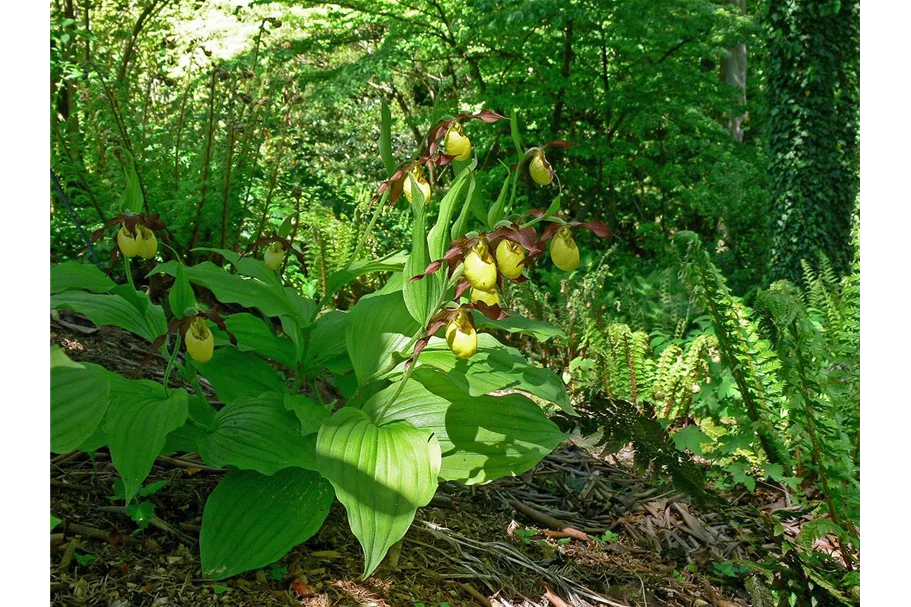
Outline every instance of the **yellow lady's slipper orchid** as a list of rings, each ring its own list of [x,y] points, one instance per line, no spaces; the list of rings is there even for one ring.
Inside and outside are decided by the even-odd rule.
[[[521,245],[515,242],[504,239],[498,245],[496,251],[496,259],[498,268],[503,275],[511,279],[515,279],[521,275],[525,264],[521,262],[526,258],[525,248]]]
[[[471,147],[470,139],[463,134],[461,125],[456,122],[449,129],[446,134],[444,142],[446,154],[455,156],[456,160],[464,161],[468,159],[470,155]]]
[[[206,363],[212,358],[214,349],[214,336],[206,324],[203,318],[197,317],[191,323],[185,337],[186,350],[194,360],[199,363]]]
[[[496,291],[485,291],[473,288],[470,290],[470,300],[474,302],[482,301],[489,306],[499,305],[500,299]]]
[[[415,166],[410,175],[412,177],[406,176],[403,185],[403,192],[408,201],[411,202],[413,196],[412,192],[411,177],[417,182],[419,188],[423,196],[425,204],[430,201],[431,193],[431,189],[429,184],[423,175],[423,172],[419,166]]]
[[[464,359],[470,358],[477,352],[478,342],[477,333],[472,323],[468,312],[464,309],[459,309],[455,316],[451,319],[446,329],[446,337],[447,343],[452,352],[459,358]]]
[[[273,242],[266,250],[264,254],[264,260],[265,264],[270,270],[274,270],[280,267],[284,258],[284,250],[280,242]]]
[[[136,230],[137,234],[135,239],[138,255],[147,260],[151,259],[156,255],[158,245],[157,238],[151,230],[142,225],[137,225]]]
[[[117,234],[117,240],[118,246],[122,254],[126,257],[134,257],[139,253],[139,249],[135,235],[129,233],[126,227],[122,226]]]
[[[551,257],[555,265],[560,269],[568,272],[573,270],[579,265],[580,259],[579,250],[572,237],[569,226],[564,226],[559,229],[554,237],[551,241],[550,248]]]
[[[493,258],[490,254],[489,248],[485,240],[480,240],[472,249],[464,259],[464,273],[466,278],[473,288],[485,291],[492,291],[496,283],[497,273],[497,268]]]
[[[548,168],[548,165],[542,150],[537,150],[532,159],[529,167],[529,171],[534,181],[541,185],[547,185],[551,183],[553,179],[552,174]]]

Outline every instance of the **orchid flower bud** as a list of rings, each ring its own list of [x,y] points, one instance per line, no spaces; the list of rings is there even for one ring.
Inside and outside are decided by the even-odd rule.
[[[559,229],[554,237],[551,241],[550,248],[551,257],[555,265],[560,269],[569,272],[573,270],[579,265],[580,259],[579,250],[572,237],[569,226],[564,226]]]
[[[522,262],[526,256],[526,252],[523,246],[515,242],[504,239],[498,245],[496,251],[496,259],[498,268],[503,275],[511,279],[518,278],[522,273],[524,266]]]
[[[463,161],[469,159],[471,148],[471,143],[468,137],[463,134],[461,125],[455,121],[447,132],[444,141],[445,150],[446,154],[455,156],[456,160]]]
[[[552,182],[553,177],[550,166],[545,157],[543,150],[537,150],[534,155],[530,163],[529,171],[534,181],[541,185],[548,185]]]
[[[199,363],[206,363],[212,358],[214,349],[214,336],[206,324],[205,319],[198,317],[193,319],[186,333],[185,339],[186,349],[193,360]]]
[[[264,260],[265,264],[270,270],[274,270],[280,267],[284,258],[284,250],[280,242],[273,242],[266,250],[264,254]]]
[[[139,252],[139,248],[136,239],[137,235],[131,234],[125,226],[122,226],[117,234],[117,240],[118,246],[122,254],[126,257],[135,257]]]
[[[417,184],[423,196],[425,204],[430,201],[431,193],[431,189],[429,184],[424,177],[421,168],[417,166],[410,172],[411,177],[406,175],[403,185],[403,192],[408,201],[411,202],[413,197],[411,181],[412,176],[417,183]]]
[[[470,300],[475,303],[479,301],[483,302],[489,306],[499,305],[500,299],[496,291],[485,291],[473,288],[470,291]]]
[[[452,352],[460,359],[466,359],[471,357],[477,352],[478,344],[478,337],[469,314],[464,308],[460,308],[456,314],[450,321],[446,329],[446,337],[447,343]]]
[[[491,291],[496,284],[497,272],[497,268],[493,258],[490,254],[488,245],[485,240],[480,240],[472,249],[464,259],[464,273],[466,278],[473,288],[485,291]]]
[[[135,240],[137,249],[137,254],[147,260],[154,258],[157,252],[158,244],[155,234],[149,229],[143,225],[137,225],[136,229],[137,235]]]

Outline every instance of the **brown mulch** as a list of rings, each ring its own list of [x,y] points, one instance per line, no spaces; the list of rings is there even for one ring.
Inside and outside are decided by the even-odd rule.
[[[123,503],[112,499],[116,474],[105,451],[51,458],[52,513],[66,521],[52,533],[51,568],[51,605],[158,606],[288,606],[372,605],[379,606],[502,605],[651,605],[732,607],[749,603],[743,590],[722,586],[704,572],[711,562],[751,557],[744,530],[731,528],[720,513],[700,510],[670,486],[631,465],[626,458],[597,453],[568,441],[530,472],[479,487],[444,482],[430,506],[420,509],[410,531],[371,578],[360,581],[363,560],[359,545],[347,526],[344,509],[336,502],[322,530],[275,565],[220,582],[202,579],[196,540],[206,498],[223,474],[206,468],[193,453],[158,459],[146,483],[167,479],[167,485],[149,497],[160,525],[142,529],[115,507]],[[146,343],[117,328],[94,329],[86,319],[65,312],[51,323],[51,340],[65,348],[72,359],[95,362],[131,376],[162,380],[165,364],[158,356],[141,369]]]

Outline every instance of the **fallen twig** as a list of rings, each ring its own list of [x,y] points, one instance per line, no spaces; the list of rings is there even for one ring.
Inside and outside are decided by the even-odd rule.
[[[545,589],[544,597],[555,607],[572,607],[568,604],[564,600],[554,593],[553,589],[548,583],[541,582]]]
[[[471,584],[465,583],[458,583],[462,588],[479,603],[485,607],[492,607],[490,601],[483,595],[474,588]]]
[[[550,528],[551,530],[566,533],[568,537],[572,537],[584,541],[591,541],[591,539],[587,534],[572,527],[561,521],[515,500],[507,498],[508,503],[516,510],[535,521]]]
[[[180,531],[156,516],[153,515],[149,520],[150,525],[160,530],[173,536],[182,543],[189,546],[193,546],[197,543],[194,539]],[[112,506],[102,506],[97,509],[101,511],[115,513],[128,516],[126,507]]]
[[[93,539],[113,542],[115,535],[120,535],[116,532],[109,532],[99,529],[63,520],[59,526],[62,530],[62,535],[66,536],[79,535]]]
[[[92,486],[71,483],[67,483],[53,479],[49,482],[51,486],[61,488],[77,491],[90,492],[94,490]]]
[[[192,461],[187,461],[180,459],[161,455],[156,458],[156,461],[168,464],[177,467],[186,469],[193,468],[203,471],[223,473],[227,471],[227,469],[208,466],[200,462]]]
[[[57,464],[64,463],[78,456],[82,452],[75,450],[70,452],[58,455],[51,459],[50,462],[52,464]]]

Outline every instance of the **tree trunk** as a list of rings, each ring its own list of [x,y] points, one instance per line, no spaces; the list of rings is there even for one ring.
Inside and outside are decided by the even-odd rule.
[[[741,110],[746,101],[747,52],[745,43],[740,43],[729,48],[726,56],[722,61],[722,77],[727,84],[738,89],[737,104],[725,119],[726,125],[733,140],[742,143],[743,135],[742,125],[746,115]],[[741,15],[745,17],[745,0],[730,0],[738,9]]]
[[[564,32],[563,64],[561,70],[561,77],[562,81],[561,86],[558,92],[552,119],[551,131],[556,136],[560,129],[562,114],[565,104],[565,97],[567,82],[569,76],[571,63],[573,55],[572,49],[573,27],[573,22],[571,18],[567,22]]]
[[[852,256],[851,229],[859,191],[859,31],[860,15],[859,0],[820,2],[816,0],[770,0],[764,8],[763,28],[768,34],[767,57],[768,132],[772,246],[772,279],[785,278],[799,283],[803,275],[801,260],[816,266],[820,252],[831,261],[837,272],[848,272]]]

